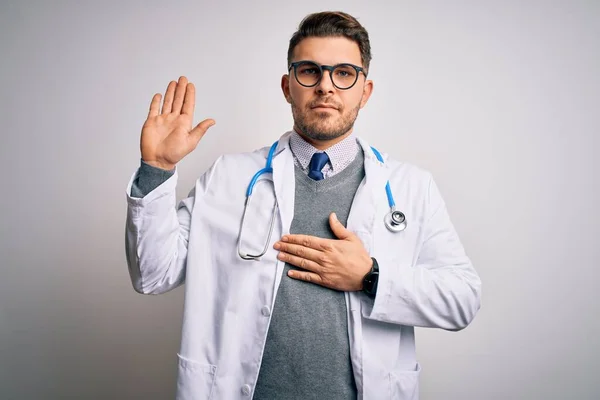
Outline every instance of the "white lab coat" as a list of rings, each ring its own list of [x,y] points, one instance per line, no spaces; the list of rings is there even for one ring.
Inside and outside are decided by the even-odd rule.
[[[178,355],[177,399],[249,399],[253,395],[276,294],[284,266],[276,257],[278,252],[272,248],[274,242],[289,231],[294,213],[295,182],[293,157],[289,147],[289,132],[281,136],[273,161],[273,184],[260,183],[256,186],[248,219],[244,228],[245,247],[260,249],[264,243],[275,195],[279,206],[269,250],[259,261],[242,260],[237,254],[236,246],[248,183],[255,172],[264,167],[268,147],[250,153],[223,155],[198,179],[189,197],[176,204],[177,173],[142,199],[129,196],[136,170],[127,188],[126,254],[133,286],[139,293],[154,294],[166,292],[185,282],[185,300],[181,346]],[[347,222],[347,228],[358,235],[369,253],[379,261],[380,275],[375,301],[360,292],[345,293],[352,367],[360,399],[418,399],[420,366],[415,355],[414,326],[459,330],[470,324],[480,306],[481,282],[462,246],[447,213],[444,202],[430,174],[422,169],[384,157],[386,163],[379,163],[365,140],[359,139],[365,155],[364,162],[366,177],[358,188]],[[384,225],[384,217],[389,210],[385,187],[388,178],[398,208],[406,214],[408,226],[403,233],[391,233]]]

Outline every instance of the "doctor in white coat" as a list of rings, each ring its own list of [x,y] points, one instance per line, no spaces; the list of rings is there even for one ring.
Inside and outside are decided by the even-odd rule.
[[[249,153],[223,155],[197,180],[188,197],[176,203],[177,163],[194,149],[214,121],[208,118],[192,128],[196,88],[184,76],[168,85],[161,108],[161,94],[154,95],[141,137],[141,167],[133,175],[127,188],[126,255],[134,290],[144,294],[164,293],[185,283],[185,304],[181,345],[178,357],[177,399],[313,398],[418,399],[420,365],[416,358],[414,327],[427,327],[458,331],[470,324],[480,307],[481,283],[449,218],[444,201],[430,173],[418,167],[391,159],[382,151],[380,159],[364,138],[354,136],[352,127],[360,109],[366,105],[374,85],[367,77],[371,57],[367,32],[351,15],[326,11],[306,17],[290,42],[288,74],[283,76],[281,85],[294,117],[294,129],[279,138],[272,153],[272,173],[263,174],[255,187],[243,228],[243,240],[239,241],[248,185],[255,173],[266,166],[270,146]],[[298,203],[299,180],[317,176],[324,182],[349,169],[348,149],[353,149],[350,158],[363,157],[358,169],[365,175],[352,193],[351,208],[342,222],[332,204]],[[321,223],[331,228],[330,238],[290,230],[302,210],[324,210],[328,216]],[[394,233],[383,221],[391,210],[385,187],[388,182],[397,208],[405,214],[406,229]],[[329,154],[320,172],[305,163],[311,152]],[[238,255],[238,242],[250,252],[261,251],[267,241],[267,250],[263,256],[248,260]],[[282,286],[315,292],[298,298],[288,297],[280,293]],[[320,309],[340,310],[335,318],[324,320]],[[322,338],[309,332],[322,327],[329,333]],[[339,371],[349,371],[350,380],[344,378]],[[293,352],[294,346],[304,346],[302,352]],[[274,209],[272,235],[268,232]],[[291,343],[280,332],[289,332]],[[310,344],[321,346],[316,354]],[[330,357],[336,365],[324,365]],[[339,299],[338,308],[328,308]]]

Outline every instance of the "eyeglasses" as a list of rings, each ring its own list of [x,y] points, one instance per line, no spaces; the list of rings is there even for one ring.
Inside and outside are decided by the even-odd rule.
[[[338,64],[333,66],[324,65],[320,65],[312,61],[303,61],[293,62],[288,69],[288,73],[293,68],[295,77],[298,83],[305,87],[314,87],[320,82],[324,74],[324,70],[329,71],[331,80],[334,86],[341,90],[345,90],[349,89],[356,84],[358,77],[361,71],[366,76],[366,71],[361,67],[347,63]]]

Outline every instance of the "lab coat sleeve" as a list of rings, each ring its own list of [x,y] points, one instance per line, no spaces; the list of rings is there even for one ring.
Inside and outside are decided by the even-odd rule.
[[[365,318],[410,326],[438,328],[455,331],[463,329],[472,321],[480,307],[481,291],[481,281],[470,260],[466,254],[448,214],[447,209],[438,188],[430,174],[428,193],[424,206],[425,214],[422,229],[422,245],[418,255],[416,265],[398,265],[393,259],[377,258],[380,266],[380,272],[377,293],[374,301],[369,299],[373,308],[366,307]]]
[[[127,211],[125,245],[127,262],[130,276],[134,289],[138,292],[144,294],[159,294],[172,290],[185,282],[187,253],[192,211],[198,194],[203,192],[214,168],[210,168],[197,182],[195,186],[189,193],[188,197],[176,204],[176,185],[178,177],[177,168],[173,175],[145,196],[141,198],[131,197],[131,187],[139,172],[139,168],[134,174],[127,187]]]

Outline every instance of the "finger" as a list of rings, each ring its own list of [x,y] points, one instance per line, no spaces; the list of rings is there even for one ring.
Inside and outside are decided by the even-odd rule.
[[[293,270],[289,270],[288,272],[288,276],[293,279],[300,280],[317,284],[322,285],[323,283],[321,276],[315,273],[310,272]]]
[[[160,93],[156,93],[153,97],[150,106],[148,116],[148,118],[157,116],[159,113],[160,101],[162,96]]]
[[[182,114],[186,114],[192,116],[193,116],[195,104],[195,88],[193,84],[194,83],[189,83],[188,82],[187,87],[185,94],[184,101],[182,108]]]
[[[295,244],[281,242],[277,242],[273,247],[281,252],[283,252],[313,261],[319,264],[322,258],[323,253],[314,249]]]
[[[350,239],[354,234],[350,231],[340,222],[335,213],[332,212],[329,217],[330,226],[333,232],[338,239]]]
[[[281,252],[280,252],[277,257],[280,260],[295,266],[309,271],[318,273],[324,269],[320,265],[313,261],[290,254]]]
[[[206,119],[198,124],[195,128],[190,131],[190,138],[197,144],[201,139],[210,127],[211,127],[217,123],[212,119]]]
[[[164,102],[161,113],[164,114],[170,113],[172,109],[172,106],[175,89],[177,82],[173,81],[171,81],[168,85],[165,94]]]
[[[321,238],[315,236],[295,234],[296,235],[287,235],[283,236],[281,240],[284,242],[301,245],[302,246],[311,248],[317,250],[330,250],[331,246],[329,240]]]
[[[186,76],[181,76],[175,90],[175,93],[171,112],[178,114],[180,115],[183,102],[185,95],[187,84],[188,82]]]

